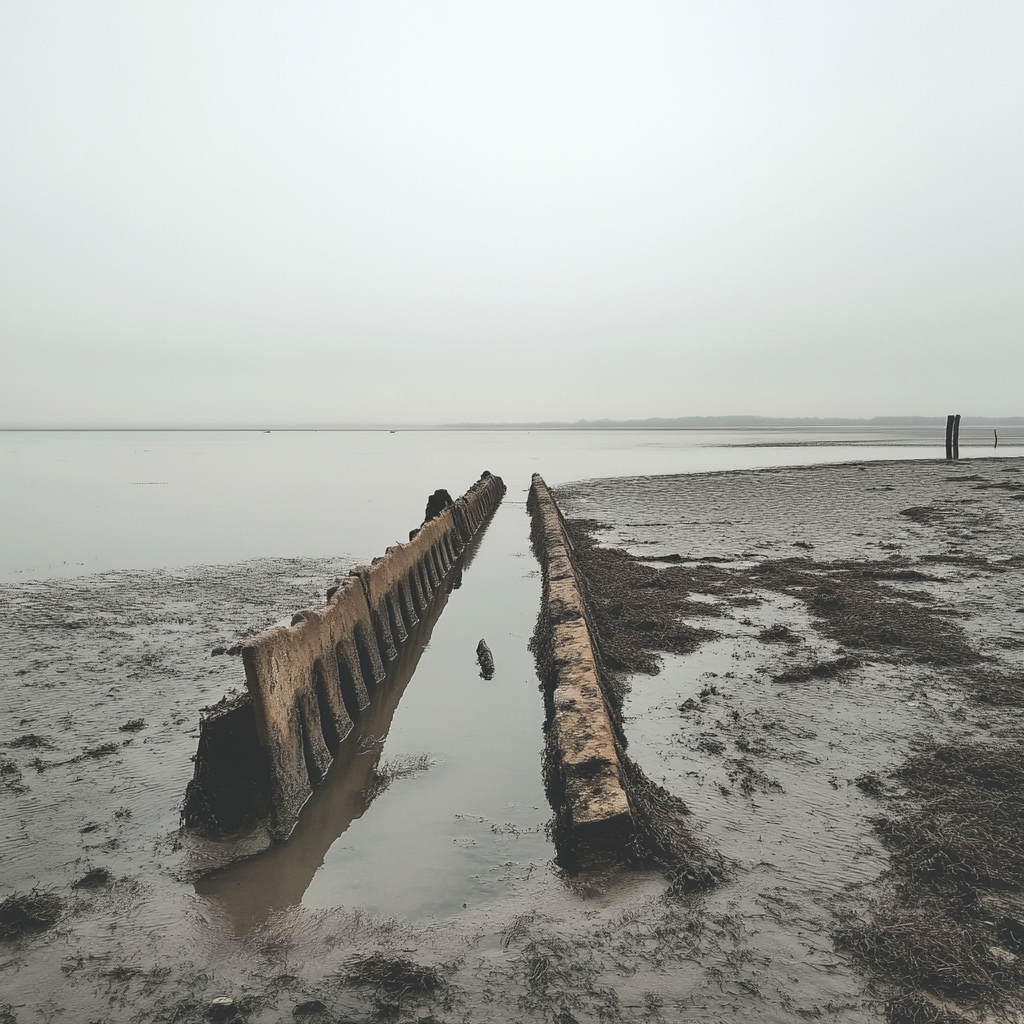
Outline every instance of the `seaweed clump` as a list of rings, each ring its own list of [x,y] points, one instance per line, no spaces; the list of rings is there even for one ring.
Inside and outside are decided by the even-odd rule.
[[[0,904],[0,940],[14,940],[28,934],[45,931],[55,925],[63,909],[63,903],[57,895],[49,892],[34,889],[27,894],[10,896]]]
[[[1024,785],[1024,753],[1018,744],[990,745],[966,743],[925,746],[896,773],[920,806],[900,816],[875,818],[875,829],[891,856],[892,890],[876,906],[870,921],[849,920],[837,933],[837,944],[849,950],[870,972],[895,988],[886,1012],[891,1021],[937,1021],[960,1019],[958,1005],[998,1010],[1019,999],[1024,976],[1021,940],[1024,928],[1010,912],[1024,907],[1024,807],[1019,796]]]
[[[655,675],[660,671],[656,652],[683,654],[692,653],[702,642],[718,637],[714,630],[687,624],[682,617],[720,617],[726,613],[719,605],[690,598],[693,593],[732,592],[728,577],[721,568],[711,566],[687,567],[675,565],[659,570],[621,550],[598,546],[591,534],[597,524],[587,520],[572,520],[565,524],[573,546],[573,560],[578,569],[577,580],[594,621],[603,659],[607,667],[617,671]]]
[[[749,573],[762,587],[800,599],[817,620],[820,632],[850,649],[869,652],[890,661],[906,660],[943,667],[963,667],[976,665],[984,659],[969,643],[963,629],[939,609],[930,607],[931,594],[896,590],[891,584],[930,578],[908,567],[905,559],[897,557],[881,562],[849,560],[821,563],[803,557],[764,561]]]
[[[391,956],[381,950],[368,955],[352,957],[343,963],[343,977],[350,983],[374,985],[376,990],[404,996],[411,993],[432,992],[444,986],[446,981],[437,968],[417,964],[407,958]]]

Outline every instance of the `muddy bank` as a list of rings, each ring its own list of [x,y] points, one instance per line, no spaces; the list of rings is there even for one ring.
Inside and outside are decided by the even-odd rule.
[[[1024,479],[1018,463],[885,464],[681,478],[599,481],[567,487],[557,496],[572,515],[569,528],[606,659],[619,669],[627,720],[646,742],[645,764],[669,769],[721,852],[735,859],[738,889],[768,866],[751,860],[771,829],[809,827],[821,840],[807,845],[802,866],[792,838],[783,878],[794,906],[810,901],[830,907],[820,926],[832,940],[838,971],[863,973],[866,993],[880,1000],[890,1020],[974,1019],[1019,1011],[1024,993],[1019,931],[1024,901],[1024,811],[1020,802],[1024,552]],[[634,673],[685,675],[687,665],[706,669],[692,677],[687,699],[672,708]],[[866,854],[882,868],[873,879],[851,865]],[[629,709],[645,718],[655,709],[665,715],[660,730],[647,721],[629,721]],[[746,804],[747,820],[739,822],[721,804]],[[697,758],[666,749],[666,740],[688,746]],[[708,513],[713,517],[704,531],[695,525]],[[817,862],[829,873],[812,877]]]
[[[443,916],[375,916],[353,904],[320,910],[291,905],[237,927],[229,909],[185,880],[195,860],[178,832],[179,807],[196,741],[194,711],[240,681],[239,657],[226,653],[245,635],[318,601],[348,562],[278,562],[6,587],[2,607],[3,763],[5,821],[1,901],[37,889],[60,900],[53,924],[0,943],[4,1020],[209,1021],[215,997],[231,997],[237,1018],[266,1023],[283,1019],[480,1021],[883,1020],[900,978],[882,977],[840,929],[867,936],[904,872],[916,873],[915,836],[927,835],[927,815],[950,812],[915,780],[913,759],[963,743],[1020,745],[1020,710],[1013,704],[1024,639],[1020,460],[952,466],[941,463],[857,466],[588,483],[558,494],[567,515],[597,524],[582,532],[633,557],[618,565],[634,579],[608,635],[619,673],[622,724],[630,755],[649,777],[688,804],[688,828],[731,867],[727,882],[702,895],[672,891],[660,871],[618,869],[568,877],[515,853],[515,814],[459,823],[459,855],[492,842],[508,865],[499,898]],[[533,674],[505,675],[515,644],[524,649],[540,600],[536,566],[524,545],[515,579],[529,605],[523,637],[474,620],[463,645],[467,680],[498,702],[507,686],[526,686],[536,702],[537,752],[544,706]],[[369,819],[397,793],[446,768],[393,760],[385,753],[368,785],[354,793]],[[898,604],[891,639],[843,621],[827,592],[853,579],[854,608]],[[474,651],[482,635],[494,652],[495,678],[483,681]],[[938,658],[918,644],[922,613],[927,632],[945,625]],[[421,823],[380,852],[417,851]],[[995,928],[977,963],[987,969],[1000,940],[999,918],[984,916]],[[524,508],[508,499],[500,512],[528,526]],[[657,581],[676,569],[690,580],[659,588]],[[453,601],[472,601],[472,569]]]

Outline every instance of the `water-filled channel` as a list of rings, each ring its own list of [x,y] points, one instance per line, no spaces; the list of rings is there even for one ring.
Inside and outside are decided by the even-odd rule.
[[[461,558],[462,586],[440,591],[427,617],[414,629],[350,736],[345,740],[325,780],[308,801],[288,842],[201,881],[196,890],[225,904],[239,929],[262,919],[268,911],[301,902],[311,907],[358,906],[380,915],[443,916],[497,897],[523,875],[547,871],[552,852],[543,827],[550,815],[541,784],[542,706],[528,643],[540,601],[540,579],[529,545],[529,530],[520,495],[510,494]],[[481,677],[475,653],[478,641],[485,638],[494,655],[495,673],[490,680]]]

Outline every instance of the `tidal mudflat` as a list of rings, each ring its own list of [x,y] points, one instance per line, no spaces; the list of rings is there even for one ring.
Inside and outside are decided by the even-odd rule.
[[[577,535],[606,660],[615,673],[629,752],[646,773],[687,803],[689,828],[724,867],[719,885],[684,893],[658,870],[634,866],[569,877],[554,863],[540,778],[542,703],[527,648],[540,593],[525,511],[513,489],[485,533],[461,586],[422,640],[414,675],[394,680],[399,701],[381,712],[387,734],[360,737],[364,785],[338,789],[348,837],[309,872],[305,899],[271,892],[275,861],[203,881],[204,852],[176,827],[200,708],[242,681],[233,648],[241,638],[317,601],[353,559],[262,560],[177,571],[126,571],[6,586],[3,607],[3,897],[32,898],[5,906],[0,961],[5,1020],[197,1021],[212,1016],[270,1022],[295,1015],[321,1020],[687,1020],[820,1018],[846,1021],[1017,1007],[1021,988],[1012,921],[1020,920],[1020,708],[1024,667],[1024,459],[847,464],[843,465],[588,481],[555,492]],[[495,712],[464,751],[445,749],[444,728],[458,721],[464,738],[476,728],[473,700]],[[474,651],[482,635],[494,652],[495,678],[482,680]],[[436,878],[448,887],[431,902]]]
[[[556,495],[568,517],[605,660],[620,683],[621,712],[633,759],[690,806],[694,832],[731,867],[730,879],[704,906],[726,900],[734,916],[733,948],[719,978],[747,1017],[768,1003],[785,1013],[870,1014],[874,997],[893,1020],[932,1020],[1021,1012],[1024,917],[1024,734],[1020,718],[1024,691],[1024,465],[992,460],[970,464],[888,463],[766,470],[746,473],[595,481],[564,488]]]

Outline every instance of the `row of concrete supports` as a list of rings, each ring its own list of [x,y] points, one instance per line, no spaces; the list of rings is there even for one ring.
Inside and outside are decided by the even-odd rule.
[[[285,839],[296,823],[300,808],[325,775],[341,742],[346,738],[404,642],[430,606],[469,541],[501,501],[506,489],[500,478],[487,473],[456,502],[446,496],[441,508],[411,534],[409,543],[394,545],[370,565],[358,567],[328,590],[327,608],[302,610],[294,615],[290,627],[269,629],[242,646],[248,699],[222,702],[201,719],[195,775],[187,793],[182,817],[187,826],[221,834],[239,823],[241,817],[265,816],[273,839]],[[247,773],[238,768],[238,762],[248,762]]]

